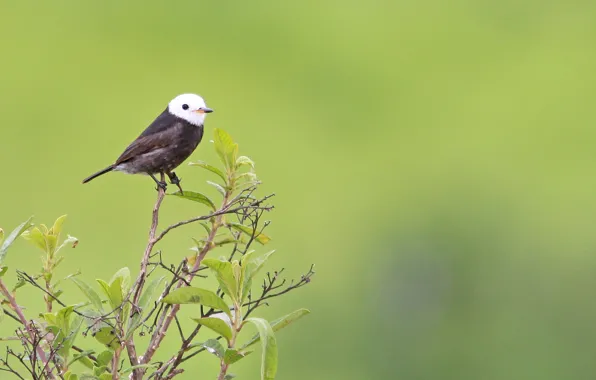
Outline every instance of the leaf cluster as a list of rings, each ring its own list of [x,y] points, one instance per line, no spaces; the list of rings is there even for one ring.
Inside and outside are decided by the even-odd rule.
[[[21,341],[22,353],[8,347],[6,357],[0,360],[0,370],[19,376],[25,370],[32,378],[77,380],[137,379],[145,378],[170,379],[183,372],[182,365],[204,351],[214,354],[220,365],[219,380],[232,378],[230,366],[250,355],[255,344],[261,344],[261,380],[275,379],[278,365],[278,349],[276,332],[309,313],[308,309],[299,309],[273,321],[250,315],[260,306],[267,305],[269,299],[283,295],[308,283],[314,273],[312,269],[297,282],[288,284],[278,279],[283,270],[267,273],[259,296],[254,296],[253,287],[274,251],[270,250],[260,254],[252,247],[255,242],[260,246],[268,245],[272,240],[264,231],[270,223],[261,217],[274,207],[266,203],[272,195],[257,197],[256,192],[260,183],[255,173],[255,164],[249,157],[239,155],[238,144],[223,130],[215,129],[213,142],[221,167],[197,160],[189,165],[211,172],[216,177],[206,183],[219,191],[221,199],[215,200],[198,191],[177,192],[168,195],[207,207],[207,213],[171,225],[157,233],[157,217],[163,193],[159,191],[148,243],[141,262],[141,271],[135,279],[129,268],[121,268],[109,279],[88,280],[79,272],[63,278],[79,289],[79,302],[68,304],[63,302],[63,292],[56,274],[66,246],[76,247],[78,240],[69,235],[63,240],[61,236],[66,216],[61,216],[49,228],[44,224],[34,225],[29,218],[7,235],[0,228],[0,292],[3,297],[2,317],[5,313],[18,324],[15,335],[4,339]],[[11,292],[2,280],[8,269],[4,264],[7,251],[20,235],[42,252],[40,273],[30,274],[17,270],[18,282]],[[171,230],[190,223],[201,224],[203,233],[193,238],[192,254],[178,264],[164,263],[162,253],[153,249]],[[44,305],[35,318],[27,317],[16,300],[18,288],[29,284],[42,293]],[[180,336],[180,345],[167,361],[159,362],[152,359],[171,325],[176,327]],[[185,305],[198,305],[201,312],[191,318],[194,323],[191,331],[185,331],[177,313]],[[211,289],[195,286],[192,281],[199,277],[211,276],[217,280],[217,288]],[[217,258],[205,256],[222,246],[229,254]],[[204,328],[216,334],[215,339],[201,339]],[[95,340],[103,349],[84,348],[91,344],[85,338]],[[256,334],[242,333],[249,324],[255,327]],[[144,337],[149,340],[142,345],[137,344]],[[141,346],[148,346],[141,355]],[[11,357],[17,365],[8,362]]]

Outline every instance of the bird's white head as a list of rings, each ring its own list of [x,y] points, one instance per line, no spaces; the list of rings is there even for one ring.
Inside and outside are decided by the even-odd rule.
[[[213,110],[207,107],[205,101],[201,96],[194,94],[182,94],[171,100],[168,106],[168,111],[172,114],[187,121],[192,124],[198,126],[204,125],[203,124],[207,113],[213,112]]]

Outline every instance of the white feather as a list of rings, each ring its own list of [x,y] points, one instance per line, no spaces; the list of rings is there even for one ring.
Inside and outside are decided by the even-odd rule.
[[[197,112],[199,109],[207,107],[205,101],[201,96],[194,94],[182,94],[173,99],[168,106],[168,110],[170,113],[183,119],[194,125],[199,126],[204,124],[206,114]],[[189,107],[186,109],[185,105]]]

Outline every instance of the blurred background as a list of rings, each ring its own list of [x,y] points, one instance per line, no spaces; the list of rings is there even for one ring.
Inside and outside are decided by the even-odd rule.
[[[177,93],[199,92],[216,111],[206,122],[207,137],[190,159],[217,162],[209,140],[215,127],[227,130],[256,163],[263,193],[276,192],[270,245],[278,251],[267,269],[286,267],[288,277],[299,277],[314,262],[318,271],[313,283],[260,310],[262,317],[275,318],[303,306],[313,313],[277,335],[280,348],[279,379],[591,379],[596,368],[596,125],[596,3],[592,1],[368,1],[325,1],[275,2],[258,0],[249,2],[174,1],[36,2],[0,1],[0,162],[1,166],[0,227],[11,229],[34,213],[36,222],[51,224],[58,215],[69,214],[65,230],[81,240],[58,270],[63,277],[81,269],[84,279],[108,278],[123,265],[136,272],[145,244],[155,192],[150,178],[113,173],[83,186],[80,180],[111,163]],[[199,226],[178,230],[159,246],[174,262],[188,253]],[[38,251],[21,240],[10,252],[7,263],[13,269],[38,270]],[[176,199],[165,199],[163,225],[204,212],[204,208]],[[200,169],[184,165],[177,170],[186,188],[217,196],[204,182],[211,177]],[[184,379],[216,378],[216,359],[206,354],[189,363]],[[258,377],[258,354],[239,362],[232,370],[244,380]],[[32,306],[38,294],[24,288],[22,302]],[[65,283],[66,300],[78,301],[78,291]]]

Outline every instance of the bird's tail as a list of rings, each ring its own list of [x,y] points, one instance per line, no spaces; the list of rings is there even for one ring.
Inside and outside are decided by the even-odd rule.
[[[110,165],[102,170],[95,173],[83,180],[82,183],[86,183],[97,177],[109,172],[113,170],[114,169],[114,165]]]

